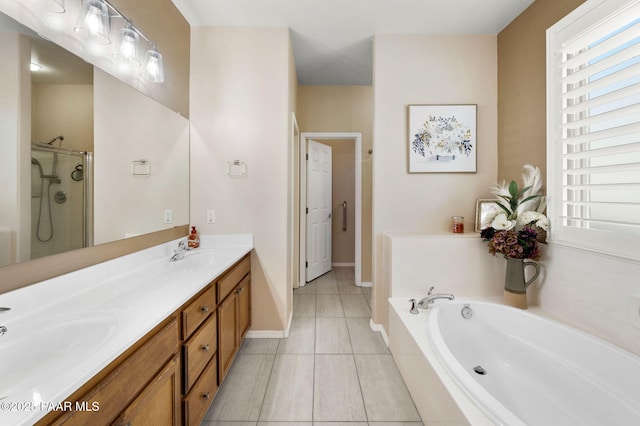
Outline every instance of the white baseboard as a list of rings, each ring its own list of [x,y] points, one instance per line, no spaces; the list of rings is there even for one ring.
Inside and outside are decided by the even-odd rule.
[[[361,287],[372,287],[373,285],[373,283],[371,282],[362,282],[358,285]]]
[[[389,339],[384,328],[381,324],[375,324],[371,318],[370,320],[370,326],[372,330],[376,332],[380,332],[382,337],[388,347],[389,344]]]
[[[287,326],[285,330],[249,330],[245,337],[248,338],[286,338],[289,336],[292,320],[292,313],[291,311],[289,318]]]
[[[355,267],[355,263],[351,262],[345,262],[339,263],[341,262],[335,262],[337,263],[332,263],[332,266],[337,267]]]

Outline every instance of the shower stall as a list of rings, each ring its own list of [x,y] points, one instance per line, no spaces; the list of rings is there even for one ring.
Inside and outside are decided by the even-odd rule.
[[[46,142],[33,144],[31,148],[31,259],[37,258],[93,245],[93,156],[91,152],[69,150],[61,147],[64,136],[58,136]],[[58,146],[53,145],[58,140]]]

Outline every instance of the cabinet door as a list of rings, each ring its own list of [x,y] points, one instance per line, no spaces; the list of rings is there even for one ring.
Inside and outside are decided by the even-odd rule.
[[[238,330],[237,337],[238,341],[236,345],[240,346],[243,338],[251,326],[251,286],[250,273],[242,281],[238,286],[237,292],[238,296]]]
[[[233,291],[217,308],[218,316],[218,341],[219,383],[221,383],[232,363],[237,347],[237,339],[236,335],[237,329],[237,299],[238,295]]]
[[[178,425],[181,417],[180,388],[180,360],[177,355],[167,365],[154,379],[143,392],[124,412],[116,424],[130,426],[144,425],[155,426],[165,426]]]

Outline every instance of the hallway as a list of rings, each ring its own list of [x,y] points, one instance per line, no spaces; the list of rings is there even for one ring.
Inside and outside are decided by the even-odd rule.
[[[329,424],[336,426],[421,426],[420,417],[392,358],[380,334],[372,331],[369,325],[371,313],[371,288],[355,287],[353,267],[336,267],[331,271],[293,292],[293,317],[289,337],[282,339],[246,339],[242,348],[203,422],[202,426],[296,425],[307,426]]]

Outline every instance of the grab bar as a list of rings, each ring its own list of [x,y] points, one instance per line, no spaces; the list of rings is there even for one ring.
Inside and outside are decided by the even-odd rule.
[[[343,224],[342,229],[344,233],[347,229],[347,209],[348,205],[347,201],[343,201]]]

